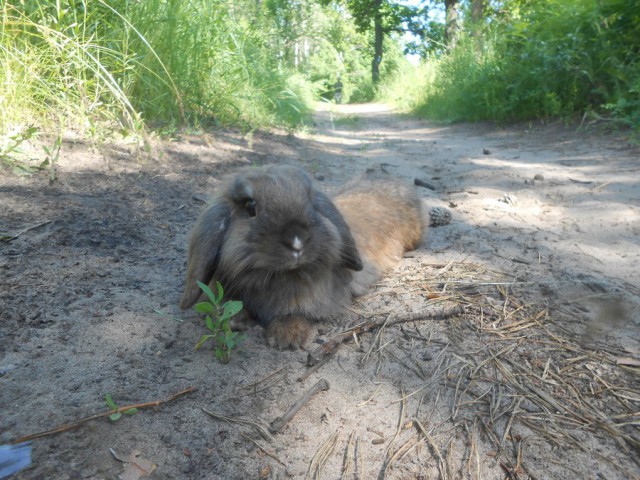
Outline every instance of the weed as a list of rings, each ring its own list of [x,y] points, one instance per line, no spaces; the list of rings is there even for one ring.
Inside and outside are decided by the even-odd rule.
[[[42,147],[46,155],[44,162],[42,163],[42,167],[47,166],[49,167],[49,185],[53,184],[57,179],[57,163],[59,159],[60,150],[62,145],[62,136],[58,135],[55,140],[53,145],[50,148],[44,145]]]
[[[110,420],[114,422],[121,418],[122,414],[132,415],[138,412],[138,408],[131,408],[120,412],[117,404],[115,403],[110,394],[107,393],[105,396],[105,400],[108,407],[115,411],[109,417]]]
[[[199,286],[209,299],[209,301],[196,304],[194,308],[198,312],[206,315],[205,322],[208,329],[211,333],[202,335],[195,347],[197,351],[207,340],[212,339],[215,344],[215,357],[222,363],[229,363],[231,352],[243,340],[244,336],[238,332],[233,332],[229,325],[231,318],[241,311],[243,306],[241,301],[228,301],[222,304],[224,293],[222,285],[218,282],[216,282],[217,293],[214,293],[208,286],[201,282],[197,282]]]
[[[26,163],[28,156],[22,148],[22,144],[28,141],[37,135],[38,130],[35,126],[30,126],[12,133],[0,137],[0,162],[12,168],[15,174],[22,175],[30,175],[40,170],[46,166],[44,163],[37,166],[33,166]]]

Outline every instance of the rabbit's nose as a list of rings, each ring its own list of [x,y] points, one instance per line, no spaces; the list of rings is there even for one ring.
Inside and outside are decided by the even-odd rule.
[[[291,249],[298,252],[302,250],[303,244],[302,240],[297,236],[295,236],[292,240],[290,245]]]
[[[294,259],[298,260],[302,254],[303,246],[303,242],[299,236],[294,236],[285,242],[285,246],[290,250],[292,255],[293,255]]]

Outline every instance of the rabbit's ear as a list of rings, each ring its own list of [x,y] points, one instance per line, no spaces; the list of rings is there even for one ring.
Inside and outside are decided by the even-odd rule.
[[[214,203],[200,217],[192,231],[189,250],[185,290],[180,302],[180,307],[185,310],[194,304],[202,292],[197,283],[199,281],[205,284],[209,284],[217,267],[221,248],[230,222],[230,208],[222,203]]]
[[[363,264],[354,239],[348,225],[341,214],[328,196],[321,192],[316,190],[311,196],[312,204],[315,210],[333,223],[339,233],[341,240],[341,251],[340,253],[343,266],[355,271],[359,271],[363,269]]]

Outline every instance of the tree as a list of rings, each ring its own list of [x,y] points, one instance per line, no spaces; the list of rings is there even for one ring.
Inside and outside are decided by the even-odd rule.
[[[486,5],[486,0],[471,0],[471,14],[472,20],[475,25],[484,20]]]
[[[460,28],[459,21],[459,14],[460,0],[444,0],[445,6],[445,41],[448,47],[451,48],[455,47],[459,33]]]
[[[405,32],[421,22],[415,22],[416,18],[423,15],[425,10],[415,6],[402,5],[386,0],[342,0],[348,11],[352,16],[357,29],[361,33],[373,30],[373,48],[374,52],[371,64],[371,72],[372,82],[377,83],[380,79],[380,67],[384,53],[384,37],[393,32]],[[321,3],[329,4],[332,0],[321,0]],[[339,4],[341,0],[333,0]]]

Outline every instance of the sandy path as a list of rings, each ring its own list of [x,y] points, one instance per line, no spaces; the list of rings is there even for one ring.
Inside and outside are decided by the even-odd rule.
[[[199,390],[167,404],[117,421],[97,420],[69,432],[34,441],[33,466],[17,478],[117,478],[128,468],[109,449],[125,460],[133,452],[155,465],[154,479],[327,478],[371,479],[640,478],[639,302],[640,157],[618,137],[579,133],[556,125],[501,128],[485,125],[438,126],[395,114],[380,104],[319,109],[316,128],[294,138],[274,133],[245,138],[233,133],[178,137],[158,145],[157,158],[139,162],[126,145],[110,145],[97,154],[80,143],[66,144],[57,183],[48,187],[46,174],[23,179],[9,175],[0,176],[1,232],[24,232],[0,245],[0,406],[0,443],[102,411],[106,392],[122,405],[163,398],[191,386]],[[351,314],[341,322],[322,326],[309,351],[350,325],[374,318],[418,319],[356,336],[342,346],[327,364],[301,382],[296,380],[306,371],[307,351],[278,352],[266,346],[259,326],[249,330],[244,344],[227,366],[216,363],[210,350],[192,350],[204,327],[195,312],[181,313],[176,306],[182,287],[187,232],[221,175],[248,164],[298,163],[311,171],[328,190],[367,168],[382,168],[409,181],[419,177],[436,189],[420,189],[428,204],[451,210],[451,224],[431,229],[424,247],[413,253],[372,292],[355,303]],[[267,439],[251,425],[210,418],[202,409],[268,426],[322,377],[331,388],[315,396],[281,432]],[[437,319],[424,318],[424,312],[439,312],[443,307],[464,306],[464,313]]]
[[[421,178],[437,188],[434,192],[425,189],[424,194],[434,205],[449,206],[453,214],[453,225],[430,236],[427,248],[457,259],[462,258],[487,264],[549,289],[565,303],[589,310],[587,317],[593,318],[610,299],[623,302],[628,311],[624,320],[633,332],[638,326],[638,300],[640,284],[640,160],[638,149],[629,147],[624,138],[592,136],[558,125],[549,127],[521,125],[513,128],[461,125],[435,126],[392,114],[385,105],[344,105],[325,109],[318,114],[318,134],[310,138],[318,147],[347,160],[337,167],[344,176],[385,163],[390,171],[409,178]],[[635,355],[639,352],[638,335],[628,338],[626,329],[618,340]]]

